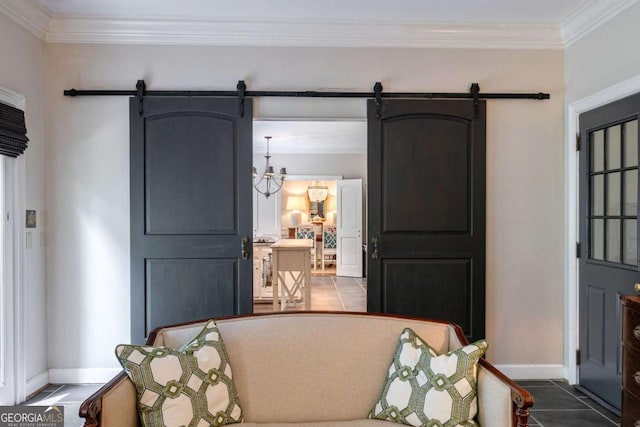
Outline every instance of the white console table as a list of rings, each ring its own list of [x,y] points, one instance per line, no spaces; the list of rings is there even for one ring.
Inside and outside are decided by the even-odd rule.
[[[273,288],[273,311],[284,310],[288,303],[296,303],[296,295],[300,294],[304,300],[306,310],[310,310],[311,295],[310,276],[310,251],[313,246],[313,241],[310,239],[282,239],[271,246],[272,252]],[[278,296],[280,292],[280,307],[278,307]]]

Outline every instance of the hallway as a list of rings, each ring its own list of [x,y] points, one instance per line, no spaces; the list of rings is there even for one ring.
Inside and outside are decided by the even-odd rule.
[[[335,276],[334,268],[332,274],[327,274],[332,270],[329,270],[324,274],[320,271],[311,274],[311,310],[334,311],[345,311],[366,312],[367,300],[366,294],[367,288],[367,283],[366,278],[361,278],[341,277]],[[271,301],[267,303],[263,302],[254,304],[254,313],[263,313],[272,311]],[[300,310],[304,310],[304,304],[300,303],[295,308],[291,306],[287,308],[287,311]]]

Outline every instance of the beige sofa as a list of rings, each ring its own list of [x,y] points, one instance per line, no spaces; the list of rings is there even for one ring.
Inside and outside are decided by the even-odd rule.
[[[390,363],[403,328],[410,327],[440,353],[467,344],[461,329],[454,324],[429,320],[360,313],[299,312],[241,316],[216,320],[227,350],[247,427],[257,426],[270,427],[285,425],[324,427],[344,427],[394,426],[399,424],[367,419],[367,415],[379,398]],[[497,370],[485,360],[481,360],[478,373],[478,421],[482,427],[528,426],[529,407],[534,403],[531,395]],[[139,423],[136,407],[135,389],[127,376],[121,373],[83,403],[80,409],[86,427],[137,427]],[[147,341],[150,345],[178,348],[197,334],[203,326],[204,321],[155,329]]]

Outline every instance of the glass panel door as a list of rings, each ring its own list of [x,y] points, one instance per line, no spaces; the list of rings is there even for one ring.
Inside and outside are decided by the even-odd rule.
[[[591,260],[632,266],[636,267],[638,261],[637,216],[638,186],[638,119],[629,121],[590,132],[590,169],[589,173],[590,193],[589,213],[590,235],[589,256]]]

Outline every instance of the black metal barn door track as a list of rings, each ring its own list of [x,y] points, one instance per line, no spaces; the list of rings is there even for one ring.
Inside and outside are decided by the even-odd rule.
[[[244,97],[273,97],[316,98],[374,98],[378,107],[378,118],[380,114],[381,102],[382,98],[425,99],[472,99],[477,108],[480,99],[526,99],[541,100],[550,99],[550,94],[541,92],[537,93],[480,93],[479,83],[472,83],[469,92],[460,93],[438,92],[384,92],[381,82],[374,83],[373,92],[308,91],[247,91],[245,81],[239,80],[236,91],[202,90],[146,90],[145,80],[137,80],[136,90],[84,90],[70,89],[64,91],[64,95],[73,97],[80,96],[129,96],[136,97],[139,102],[139,114],[143,113],[143,96],[160,96],[167,97],[176,96],[199,97],[238,97],[240,115],[244,115]]]

